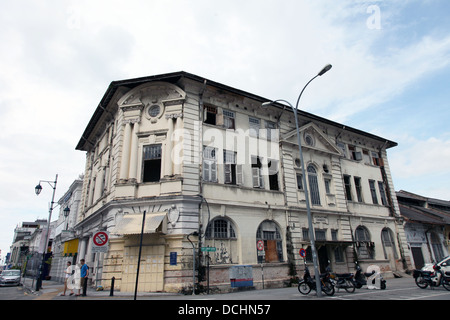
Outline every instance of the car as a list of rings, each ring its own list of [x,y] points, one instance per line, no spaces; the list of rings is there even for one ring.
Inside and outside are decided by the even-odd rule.
[[[21,285],[21,274],[20,270],[4,270],[1,275],[0,278],[0,286],[13,285]]]
[[[439,262],[436,264],[441,267],[441,269],[444,273],[446,272],[450,272],[450,256],[448,256],[444,258]],[[424,271],[434,271],[433,268],[434,264],[430,263],[426,264],[425,265],[421,270]]]

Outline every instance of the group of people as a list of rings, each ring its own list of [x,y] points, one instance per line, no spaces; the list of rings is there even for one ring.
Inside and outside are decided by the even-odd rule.
[[[74,268],[69,260],[67,263],[67,267],[65,271],[65,277],[64,292],[60,295],[65,297],[67,289],[70,289],[71,291],[70,295],[74,295],[74,289],[79,291],[75,296],[80,296],[80,290],[85,287],[85,282],[87,281],[89,273],[89,267],[85,264],[85,260],[81,258],[80,263],[81,266],[75,265]],[[83,296],[85,296],[85,291],[83,291]]]

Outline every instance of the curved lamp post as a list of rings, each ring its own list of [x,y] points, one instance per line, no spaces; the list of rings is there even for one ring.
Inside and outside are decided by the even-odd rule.
[[[195,246],[193,242],[191,241],[189,237],[192,236],[199,236],[199,234],[196,230],[188,235],[187,236],[187,240],[191,243],[193,250],[193,290],[192,295],[195,295],[195,258],[196,260],[195,251]]]
[[[35,191],[36,195],[40,194],[42,190],[41,182],[46,182],[52,187],[53,191],[51,203],[49,211],[49,215],[48,222],[46,240],[44,247],[42,262],[40,269],[39,276],[36,283],[36,287],[35,290],[38,291],[40,290],[42,282],[43,272],[45,261],[45,257],[47,250],[50,231],[50,223],[53,209],[55,193],[56,189],[58,174],[56,174],[55,181],[52,181],[40,180],[38,185],[35,187]]]
[[[273,104],[277,102],[285,102],[291,107],[295,117],[296,131],[297,135],[300,158],[302,175],[302,181],[305,194],[307,214],[312,254],[313,258],[314,270],[317,292],[317,294],[320,298],[321,294],[321,289],[320,274],[318,270],[317,252],[315,245],[315,236],[312,221],[311,213],[309,196],[304,165],[301,143],[301,139],[299,130],[298,117],[297,111],[300,99],[306,87],[316,78],[324,74],[332,68],[331,64],[328,64],[315,76],[304,86],[299,96],[295,107],[290,103],[283,99],[278,99],[271,102],[266,102],[261,105],[261,107],[266,108]]]

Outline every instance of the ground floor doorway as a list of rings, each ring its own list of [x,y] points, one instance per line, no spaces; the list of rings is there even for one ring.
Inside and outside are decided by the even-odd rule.
[[[421,269],[425,264],[423,255],[421,247],[411,247],[411,251],[416,269]]]
[[[154,292],[163,291],[164,287],[164,263],[165,245],[143,245],[142,248],[139,278],[138,291],[143,292]],[[136,283],[137,267],[139,252],[139,246],[124,246],[124,253],[121,292],[134,292]]]
[[[326,271],[326,269],[329,263],[329,259],[328,255],[327,248],[326,246],[321,246],[318,251],[318,256],[320,273],[325,273]]]

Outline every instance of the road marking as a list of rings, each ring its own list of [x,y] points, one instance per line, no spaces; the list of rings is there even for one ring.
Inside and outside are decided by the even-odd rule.
[[[406,300],[415,300],[428,298],[437,296],[446,295],[450,294],[450,292],[445,292],[443,293],[435,294],[431,295],[415,297],[409,298],[404,299]]]
[[[403,289],[377,290],[369,290],[368,292],[364,293],[354,293],[341,296],[334,296],[330,298],[338,299],[342,299],[346,297],[350,297],[364,295],[369,295],[382,292],[390,293],[391,292],[400,291],[411,290],[411,288],[403,288]]]

